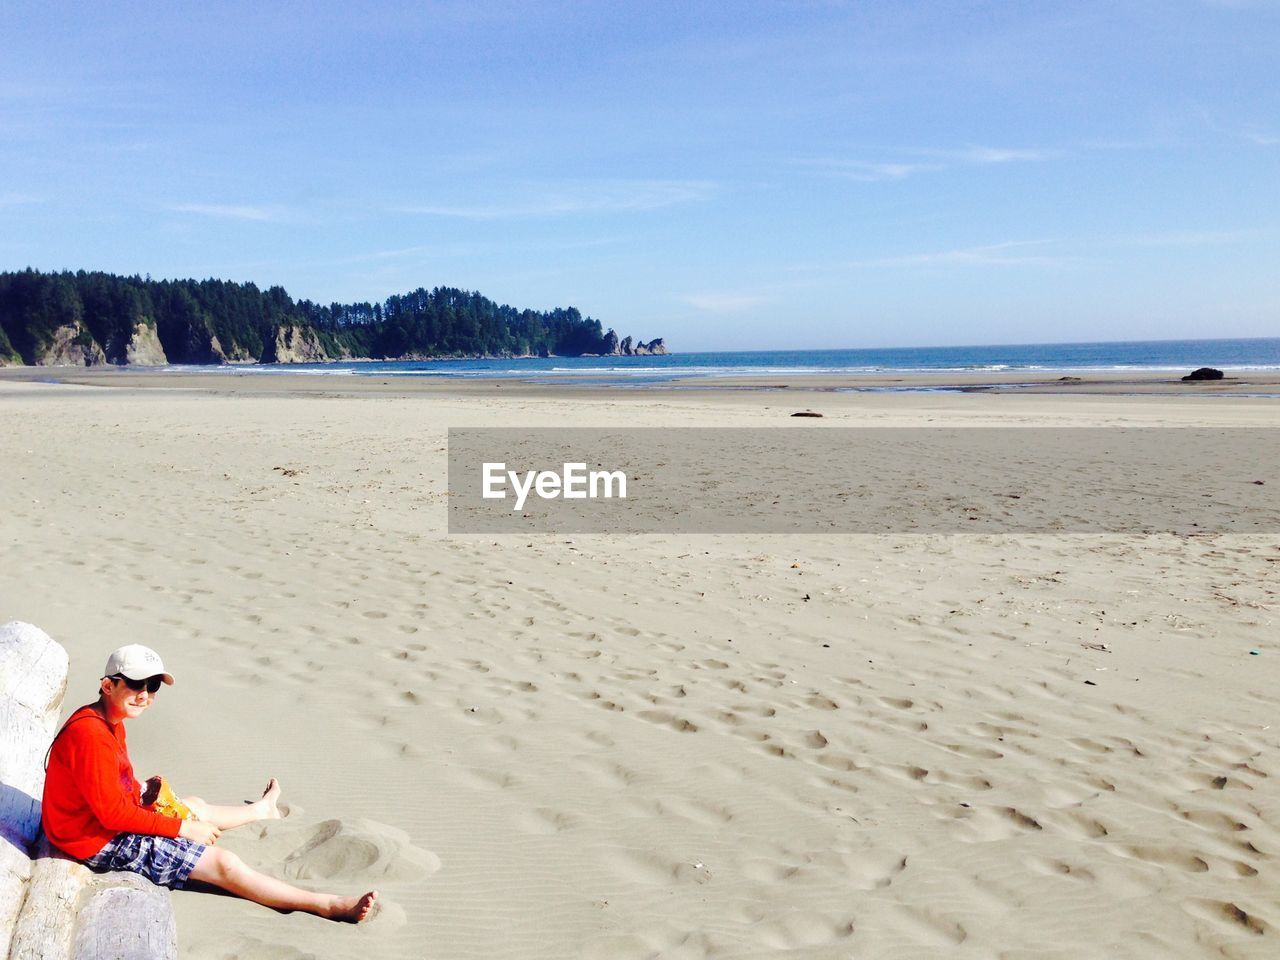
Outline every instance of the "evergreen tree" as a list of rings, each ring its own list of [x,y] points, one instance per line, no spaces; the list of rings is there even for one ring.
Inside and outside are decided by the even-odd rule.
[[[327,357],[368,357],[380,359],[522,354],[574,355],[603,352],[607,342],[600,323],[572,307],[543,312],[500,305],[477,292],[445,287],[422,288],[375,303],[319,305],[306,300],[295,302],[281,286],[261,290],[254,284],[211,279],[158,281],[138,276],[126,277],[99,272],[43,273],[30,269],[0,274],[0,356],[18,355],[29,364],[46,348],[61,325],[81,324],[80,341],[101,346],[110,362],[125,362],[128,345],[138,324],[153,325],[168,359],[176,363],[213,363],[222,359],[273,359],[278,331],[292,326],[313,334]]]

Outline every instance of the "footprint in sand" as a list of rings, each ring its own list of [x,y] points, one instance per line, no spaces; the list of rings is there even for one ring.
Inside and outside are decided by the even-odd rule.
[[[677,818],[706,827],[719,828],[732,821],[734,814],[723,804],[705,802],[694,798],[673,796],[660,798],[630,797],[623,801],[618,809],[628,817],[663,819]]]
[[[414,846],[406,833],[392,826],[361,819],[347,821],[335,819],[309,825],[297,824],[291,819],[264,824],[259,835],[260,853],[254,858],[265,864],[278,864],[279,873],[291,880],[338,880],[362,882],[421,880],[440,869],[440,860],[435,854]]]
[[[660,854],[652,851],[623,850],[614,853],[610,859],[610,864],[615,872],[621,879],[641,884],[667,886],[674,884],[703,884],[708,882],[712,875],[710,868],[694,856],[686,860]]]
[[[891,911],[890,915],[903,932],[918,942],[938,948],[957,947],[967,939],[968,934],[964,926],[936,912],[912,906],[900,906]]]
[[[1251,913],[1234,902],[1195,898],[1184,902],[1184,909],[1190,914],[1210,922],[1221,931],[1235,933],[1248,933],[1257,936],[1264,936],[1273,931],[1272,925],[1255,913]]]
[[[846,917],[835,918],[810,912],[796,911],[758,924],[751,929],[752,935],[767,947],[778,950],[793,950],[831,945],[849,937],[854,933],[854,923]]]
[[[522,810],[513,818],[514,825],[525,833],[537,835],[548,835],[574,829],[582,825],[584,821],[574,814],[545,807]]]
[[[639,716],[648,721],[655,724],[668,727],[678,732],[687,733],[697,732],[699,728],[696,724],[684,718],[665,711],[652,710],[639,712]]]
[[[696,960],[723,955],[726,945],[708,934],[700,932],[683,932],[668,928],[659,927],[629,934],[605,936],[587,943],[580,954],[583,960],[651,960],[658,957],[676,957]]]

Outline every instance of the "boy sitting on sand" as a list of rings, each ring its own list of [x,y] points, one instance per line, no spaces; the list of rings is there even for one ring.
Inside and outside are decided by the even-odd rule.
[[[215,806],[197,797],[184,798],[176,804],[145,806],[127,751],[124,720],[138,718],[152,703],[160,685],[175,682],[153,650],[135,643],[114,651],[107,660],[97,702],[77,709],[58,733],[50,749],[43,795],[42,821],[45,833],[52,844],[96,870],[124,870],[139,873],[159,885],[181,888],[191,879],[217,886],[239,896],[279,910],[301,910],[334,920],[359,922],[367,918],[377,897],[376,891],[348,897],[305,891],[251,869],[236,854],[214,847],[221,831],[259,820],[280,818],[278,781],[271,779],[261,799],[241,806]]]

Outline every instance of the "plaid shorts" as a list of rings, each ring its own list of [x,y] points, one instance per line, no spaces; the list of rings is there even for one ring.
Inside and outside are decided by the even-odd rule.
[[[183,838],[172,838],[150,835],[123,833],[113,838],[96,854],[84,861],[87,866],[98,871],[127,871],[136,873],[147,878],[157,885],[180,889],[185,885],[206,847],[202,844]]]

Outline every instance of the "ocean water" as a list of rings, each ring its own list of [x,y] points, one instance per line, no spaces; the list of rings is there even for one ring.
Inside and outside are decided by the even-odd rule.
[[[1280,370],[1280,338],[1251,339],[1183,340],[1091,343],[736,352],[681,352],[655,357],[600,357],[348,362],[220,367],[221,372],[249,375],[286,374],[429,377],[463,379],[525,379],[533,382],[659,385],[678,379],[754,376],[867,375],[920,372],[1118,372],[1183,374],[1199,366],[1212,366],[1237,375],[1249,371]],[[172,366],[164,369],[209,371],[209,367]]]

